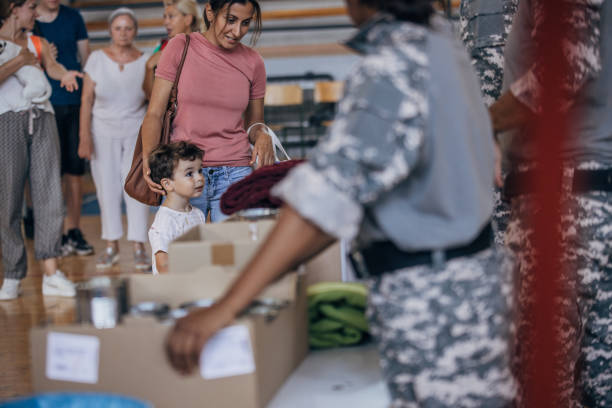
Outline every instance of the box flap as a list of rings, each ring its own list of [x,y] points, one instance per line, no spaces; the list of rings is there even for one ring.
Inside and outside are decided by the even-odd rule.
[[[214,223],[202,224],[192,229],[174,241],[184,243],[192,241],[224,241],[245,240],[260,241],[269,233],[275,224],[277,220],[261,220],[259,221],[248,221],[221,223]]]
[[[185,302],[189,302],[201,299],[219,298],[237,277],[239,272],[234,268],[228,268],[207,266],[199,268],[196,272],[188,274],[136,275],[129,275],[128,284],[131,304],[135,304],[146,301],[154,301],[168,304],[173,308]],[[259,297],[269,297],[292,302],[296,296],[297,273],[293,272],[285,275],[267,288]]]
[[[180,273],[191,273],[199,267],[211,265],[243,267],[255,254],[263,241],[255,241],[243,239],[232,241],[201,241],[175,242],[169,246],[169,264],[168,271],[173,274]]]

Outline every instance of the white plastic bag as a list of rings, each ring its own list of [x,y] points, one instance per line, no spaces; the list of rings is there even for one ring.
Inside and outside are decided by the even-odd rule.
[[[280,140],[273,130],[269,128],[269,127],[262,123],[253,123],[247,130],[247,135],[249,135],[252,128],[255,126],[263,125],[265,130],[270,136],[273,144],[275,161],[276,162],[291,160],[290,156],[288,154],[282,145]],[[278,150],[286,157],[283,160],[279,159],[278,154]],[[256,163],[257,163],[259,159],[257,156]],[[250,146],[253,148],[253,145]]]

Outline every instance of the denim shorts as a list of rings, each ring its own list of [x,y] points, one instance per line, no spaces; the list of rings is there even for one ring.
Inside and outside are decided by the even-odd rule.
[[[220,211],[220,197],[226,191],[230,185],[239,181],[251,174],[252,170],[250,166],[237,167],[227,166],[221,166],[219,167],[207,167],[203,168],[203,172],[205,179],[205,186],[201,196],[190,200],[191,204],[203,211],[206,216],[210,213],[211,222],[220,222],[229,217]]]

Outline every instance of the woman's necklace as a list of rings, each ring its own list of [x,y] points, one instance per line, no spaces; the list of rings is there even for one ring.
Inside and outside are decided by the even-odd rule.
[[[126,64],[127,64],[135,60],[134,58],[134,54],[131,49],[126,52],[119,52],[111,47],[110,47],[107,53],[112,60],[118,65],[120,72],[124,71]]]

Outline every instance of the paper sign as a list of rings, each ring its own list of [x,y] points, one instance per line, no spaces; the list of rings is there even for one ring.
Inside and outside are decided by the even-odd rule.
[[[100,343],[98,338],[94,336],[79,335],[73,334],[50,332],[47,337],[47,349],[46,374],[48,379],[93,384],[98,382],[99,354]]]
[[[255,371],[255,366],[249,331],[247,327],[242,325],[234,325],[221,330],[207,342],[200,356],[200,366],[201,374],[204,379],[212,379],[247,374],[251,373]]]

